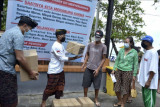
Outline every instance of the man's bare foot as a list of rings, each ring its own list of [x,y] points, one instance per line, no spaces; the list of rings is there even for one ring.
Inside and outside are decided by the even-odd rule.
[[[42,101],[41,107],[46,107],[46,101]]]
[[[100,101],[99,103],[97,99],[95,99],[95,105],[98,107],[100,107]]]

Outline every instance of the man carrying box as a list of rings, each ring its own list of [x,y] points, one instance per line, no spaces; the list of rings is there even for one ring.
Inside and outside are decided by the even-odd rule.
[[[30,30],[36,27],[38,24],[29,17],[25,16],[21,16],[18,25],[6,31],[5,31],[0,40],[0,107],[16,107],[18,102],[17,91],[17,78],[15,69],[16,61],[17,60],[19,64],[29,75],[31,79],[36,80],[38,75],[39,74],[34,72],[36,71],[31,70],[26,61],[23,53],[24,37],[25,33],[26,33]]]
[[[101,30],[97,30],[95,33],[95,42],[89,44],[88,46],[86,55],[85,60],[82,66],[82,71],[87,63],[87,67],[86,69],[83,77],[83,81],[82,85],[84,88],[84,97],[87,97],[88,88],[89,86],[90,88],[92,81],[95,89],[95,102],[96,106],[100,106],[100,103],[98,101],[98,94],[100,86],[102,75],[102,71],[101,69],[105,61],[106,57],[106,53],[107,49],[105,45],[101,43],[101,39],[103,36],[103,32]]]
[[[54,95],[56,99],[60,99],[61,96],[63,96],[63,92],[65,83],[65,78],[63,69],[64,65],[64,62],[70,60],[74,60],[79,58],[83,56],[67,57],[65,56],[66,50],[65,51],[63,44],[62,46],[62,42],[66,41],[65,40],[65,38],[66,30],[64,29],[57,29],[55,34],[57,38],[57,41],[54,42],[51,49],[51,57],[49,65],[47,75],[48,73],[47,77],[48,75],[48,80],[46,88],[44,91],[42,101],[41,107],[45,107],[46,103],[46,99],[47,100],[49,96]]]

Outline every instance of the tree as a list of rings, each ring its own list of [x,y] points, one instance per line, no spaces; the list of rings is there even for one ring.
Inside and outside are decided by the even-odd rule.
[[[91,38],[94,37],[95,28],[96,18],[94,16],[93,25],[92,23],[92,28],[90,36],[90,40],[91,42]],[[98,20],[98,25],[97,29],[98,29],[102,30],[104,27],[103,22],[100,20]]]
[[[4,0],[4,1],[3,5],[4,3],[3,8],[3,14],[1,28],[2,26],[1,30],[5,30],[6,26],[6,20],[7,10],[8,0]]]
[[[114,10],[112,22],[112,27],[111,40],[114,47],[113,47],[117,55],[118,53],[117,48],[115,46],[115,42],[119,42],[125,39],[126,37],[131,36],[135,38],[136,40],[140,40],[141,37],[145,35],[145,32],[140,31],[139,29],[143,28],[143,27],[145,24],[141,16],[143,13],[144,15],[144,11],[140,6],[141,2],[136,0],[125,0],[123,1],[115,0],[114,6]],[[100,6],[100,10],[105,18],[107,18],[107,15],[108,3],[101,3]]]

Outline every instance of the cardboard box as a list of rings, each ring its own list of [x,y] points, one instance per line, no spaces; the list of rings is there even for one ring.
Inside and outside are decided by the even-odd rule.
[[[77,42],[71,41],[69,41],[67,45],[67,49],[66,49],[68,52],[76,55],[83,54],[83,52],[85,47],[86,46]]]
[[[67,99],[55,99],[54,98],[53,103],[52,107],[81,107],[81,104],[74,98],[71,98]]]
[[[24,52],[24,55],[28,64],[30,68],[36,72],[38,72],[38,57],[37,52],[34,48],[33,50],[26,50],[22,51]],[[21,81],[27,81],[31,80],[29,77],[28,73],[21,68],[21,65],[20,68],[20,75]]]
[[[81,105],[81,107],[94,107],[94,103],[90,98],[86,97],[78,97],[78,100]]]

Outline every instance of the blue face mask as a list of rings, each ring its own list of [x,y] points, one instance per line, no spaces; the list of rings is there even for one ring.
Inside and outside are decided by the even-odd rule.
[[[124,43],[124,48],[129,48],[130,47],[129,43]]]

